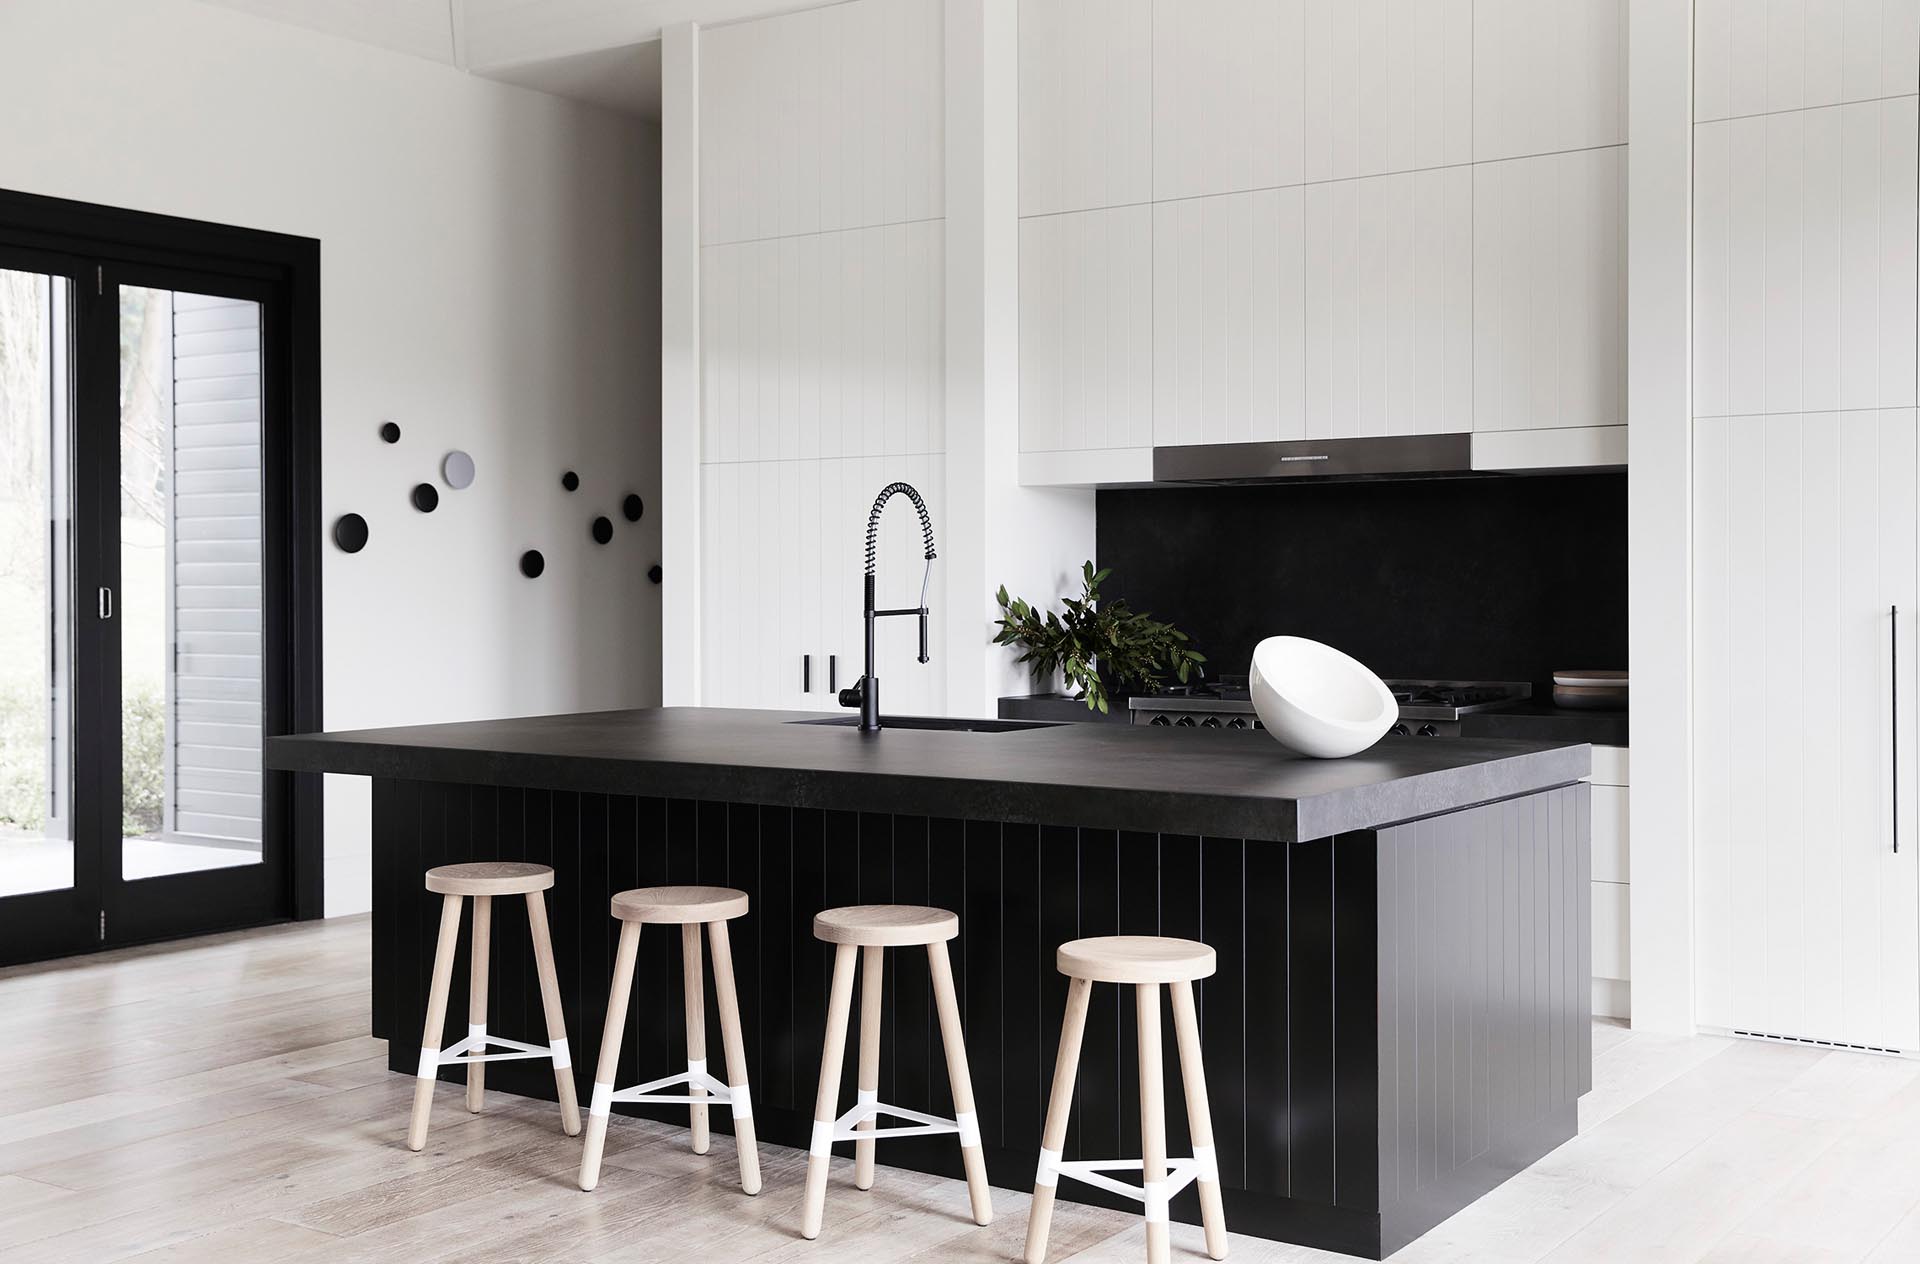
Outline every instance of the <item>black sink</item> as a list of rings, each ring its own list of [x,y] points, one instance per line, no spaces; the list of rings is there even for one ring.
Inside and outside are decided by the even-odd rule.
[[[883,715],[881,721],[883,730],[889,728],[984,733],[999,733],[1058,727],[1057,723],[1050,722]],[[850,716],[788,721],[794,724],[845,727],[857,727],[861,719],[857,715]]]

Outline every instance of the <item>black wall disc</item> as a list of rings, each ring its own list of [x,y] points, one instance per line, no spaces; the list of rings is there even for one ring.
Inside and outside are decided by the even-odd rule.
[[[519,566],[522,574],[528,578],[537,578],[544,572],[544,556],[537,550],[528,550],[521,555]]]
[[[580,481],[576,472],[569,470],[562,475],[561,482],[564,489],[570,492],[577,490]]]
[[[644,514],[644,503],[641,497],[636,494],[630,494],[623,500],[623,513],[628,522],[638,522]]]
[[[379,431],[381,439],[390,444],[397,443],[401,437],[401,429],[395,422],[387,421],[382,424]]]
[[[591,528],[592,536],[596,543],[603,545],[607,544],[613,538],[613,525],[610,519],[604,516],[594,518]]]
[[[660,584],[662,580],[662,569],[660,565],[656,564],[649,569],[648,578],[656,585]]]
[[[411,501],[416,509],[424,513],[430,513],[437,507],[439,499],[438,491],[430,484],[422,483],[415,486],[411,494]]]
[[[355,513],[348,513],[341,516],[336,522],[333,529],[333,537],[336,544],[342,551],[350,554],[359,552],[367,544],[369,537],[369,529],[364,517]]]

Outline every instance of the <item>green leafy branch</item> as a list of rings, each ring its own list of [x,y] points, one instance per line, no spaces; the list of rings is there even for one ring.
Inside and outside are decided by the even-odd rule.
[[[1149,690],[1163,686],[1169,676],[1185,683],[1193,669],[1207,659],[1188,645],[1188,636],[1169,624],[1128,608],[1123,598],[1100,599],[1099,587],[1111,573],[1110,567],[1096,571],[1090,560],[1083,565],[1083,595],[1063,599],[1064,613],[1044,612],[1020,599],[1011,599],[1004,585],[996,593],[1002,612],[993,644],[1023,649],[1017,661],[1031,664],[1035,673],[1049,677],[1061,670],[1069,686],[1082,690],[1087,707],[1108,714],[1110,686]]]

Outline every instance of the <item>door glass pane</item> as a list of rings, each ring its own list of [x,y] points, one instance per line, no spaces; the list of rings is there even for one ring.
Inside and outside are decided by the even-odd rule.
[[[68,472],[69,426],[67,283],[44,275],[0,270],[0,897],[73,887],[74,856],[69,799],[69,670]]]
[[[121,288],[121,580],[113,619],[122,641],[122,875],[128,880],[261,862],[261,381],[259,306],[253,302],[152,289]]]

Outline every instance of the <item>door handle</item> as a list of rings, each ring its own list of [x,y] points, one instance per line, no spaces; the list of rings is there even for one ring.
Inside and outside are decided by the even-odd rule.
[[[802,692],[812,692],[811,679],[811,654],[802,654]]]
[[[828,668],[828,692],[837,694],[837,655],[829,655]]]
[[[1890,609],[1889,665],[1890,706],[1891,800],[1892,849],[1896,854],[1899,850],[1899,774],[1897,649],[1898,631],[1898,607],[1894,604]]]
[[[111,588],[103,586],[98,589],[98,617],[103,621],[112,619],[113,614],[113,597]]]

